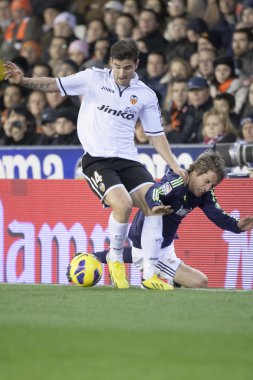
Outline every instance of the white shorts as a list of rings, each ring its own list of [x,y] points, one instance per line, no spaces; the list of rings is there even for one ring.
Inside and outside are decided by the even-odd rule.
[[[177,257],[175,253],[174,246],[174,242],[172,242],[170,246],[163,248],[160,249],[159,259],[157,264],[156,266],[158,270],[158,274],[163,278],[167,279],[169,283],[172,283],[176,272],[179,266],[182,262],[182,260]],[[132,260],[134,265],[141,271],[143,270],[143,256],[142,249],[132,247]]]

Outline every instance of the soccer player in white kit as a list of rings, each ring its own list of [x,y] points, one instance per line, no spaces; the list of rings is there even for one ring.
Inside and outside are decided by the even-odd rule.
[[[77,127],[78,135],[85,152],[82,161],[82,167],[84,175],[94,193],[100,198],[104,205],[110,206],[112,210],[109,220],[110,248],[107,258],[111,279],[116,288],[128,288],[129,284],[126,274],[123,259],[123,246],[127,233],[128,223],[133,206],[140,208],[146,217],[143,228],[142,239],[142,249],[145,253],[143,279],[150,284],[150,289],[157,289],[161,279],[156,275],[155,265],[157,261],[162,239],[157,239],[157,231],[162,229],[162,214],[171,213],[170,206],[161,205],[151,212],[145,201],[145,193],[154,182],[152,176],[143,165],[139,162],[137,150],[134,143],[135,124],[139,118],[154,147],[172,169],[177,173],[185,177],[187,173],[179,167],[173,156],[162,127],[160,111],[157,98],[153,91],[138,79],[136,72],[138,65],[138,49],[133,40],[120,40],[111,47],[110,61],[111,69],[98,69],[94,67],[70,76],[58,78],[26,78],[17,66],[11,62],[5,63],[6,73],[5,79],[31,89],[36,89],[49,92],[60,91],[61,95],[79,95],[83,96],[78,118]],[[163,285],[163,290],[170,290],[166,289]]]

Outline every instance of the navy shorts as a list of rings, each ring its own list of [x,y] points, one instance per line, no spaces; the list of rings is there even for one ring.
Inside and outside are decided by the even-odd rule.
[[[102,201],[111,188],[121,185],[125,187],[129,194],[133,193],[136,190],[143,185],[149,183],[154,183],[153,178],[147,169],[140,162],[114,157],[110,158],[94,157],[87,153],[82,158],[82,169],[84,176],[93,192],[94,192]]]

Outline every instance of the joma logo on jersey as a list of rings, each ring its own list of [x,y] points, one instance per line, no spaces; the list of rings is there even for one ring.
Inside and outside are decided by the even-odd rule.
[[[120,116],[125,119],[130,120],[134,118],[134,114],[119,110],[120,111],[110,108],[110,106],[103,105],[100,107],[98,107],[98,110],[105,112],[109,114],[112,114],[116,116]]]
[[[107,92],[115,93],[115,91],[107,87],[104,86],[100,89],[102,90],[109,91]]]

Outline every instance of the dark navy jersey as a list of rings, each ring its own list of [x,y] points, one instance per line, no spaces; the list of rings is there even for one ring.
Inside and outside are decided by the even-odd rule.
[[[163,215],[163,236],[164,240],[162,244],[162,248],[169,246],[174,239],[179,225],[185,216],[191,212],[194,208],[199,207],[212,222],[222,229],[228,230],[235,233],[240,233],[241,231],[237,224],[238,220],[232,217],[220,208],[213,190],[209,191],[200,197],[196,197],[193,193],[190,192],[188,185],[184,185],[183,178],[171,171],[169,171],[161,180],[161,181],[154,184],[147,192],[145,196],[145,199],[150,209],[161,204],[167,205],[171,205],[174,213],[167,215]],[[129,238],[132,242],[134,247],[141,248],[141,235],[145,216],[142,211],[138,211],[131,225],[129,233]]]

